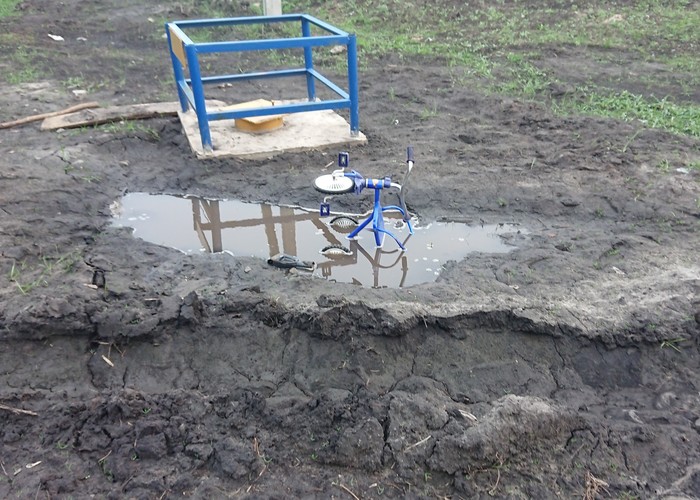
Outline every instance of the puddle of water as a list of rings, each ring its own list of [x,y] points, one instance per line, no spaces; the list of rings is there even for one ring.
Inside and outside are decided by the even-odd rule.
[[[177,249],[185,253],[202,252],[226,252],[236,256],[250,256],[266,259],[279,253],[294,255],[303,260],[316,262],[315,275],[331,280],[353,283],[368,287],[400,287],[435,281],[447,260],[461,260],[471,252],[504,253],[516,248],[506,244],[501,236],[508,233],[527,232],[513,225],[492,225],[474,226],[452,222],[435,222],[424,224],[419,220],[414,220],[414,234],[410,235],[400,219],[386,219],[387,226],[408,249],[402,253],[395,242],[387,237],[382,250],[375,247],[373,231],[363,230],[356,240],[348,240],[346,236],[354,227],[347,229],[329,223],[334,216],[321,218],[317,210],[226,200],[209,200],[201,198],[129,193],[113,205],[113,226],[133,228],[134,236],[153,243]],[[344,245],[352,255],[323,255],[320,250],[330,245]],[[354,216],[361,222],[364,216]]]

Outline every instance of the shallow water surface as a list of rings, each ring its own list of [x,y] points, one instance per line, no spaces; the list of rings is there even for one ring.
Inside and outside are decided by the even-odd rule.
[[[257,203],[141,193],[129,193],[113,206],[114,226],[133,228],[134,236],[153,243],[177,249],[185,253],[200,252],[226,252],[236,256],[250,256],[266,259],[280,253],[296,256],[301,260],[315,262],[314,275],[331,280],[353,283],[369,287],[400,287],[435,281],[448,260],[461,260],[471,252],[504,253],[516,248],[504,242],[503,235],[526,232],[516,225],[500,224],[472,226],[455,222],[425,222],[415,218],[413,236],[401,219],[387,216],[386,225],[407,248],[403,253],[396,242],[387,236],[382,248],[376,248],[373,232],[365,228],[354,240],[348,240],[346,235],[356,227],[351,219],[342,218],[331,223],[338,214],[320,218],[317,210]],[[344,247],[348,254],[321,252],[331,245]],[[365,216],[352,214],[352,219],[361,222]]]

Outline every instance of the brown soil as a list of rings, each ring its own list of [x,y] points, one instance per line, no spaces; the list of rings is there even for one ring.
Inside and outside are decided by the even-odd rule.
[[[689,498],[700,494],[700,393],[698,221],[698,172],[656,168],[663,159],[699,160],[700,140],[606,119],[556,116],[539,104],[487,94],[457,85],[451,70],[436,60],[364,61],[361,88],[361,127],[370,142],[352,150],[353,162],[363,170],[399,175],[405,145],[412,143],[417,155],[408,205],[423,218],[523,225],[530,232],[510,254],[475,254],[446,266],[436,283],[398,289],[373,289],[329,282],[225,254],[187,255],[145,242],[111,226],[109,205],[129,190],[315,206],[320,199],[311,182],[336,151],[285,154],[263,161],[199,161],[190,151],[177,118],[145,121],[149,128],[99,128],[50,133],[31,126],[0,131],[0,480],[1,498],[154,498],[243,496],[269,498],[480,497],[571,498],[598,491],[609,496]],[[92,84],[86,98],[112,105],[175,99],[161,28],[147,18],[182,18],[178,8],[129,2],[27,0],[21,16],[0,22],[0,29],[43,48],[36,56],[51,78],[41,83],[0,88],[2,121],[73,105],[76,100],[61,81],[77,76]],[[584,50],[565,50],[565,57],[542,61],[564,75],[592,66]],[[231,100],[259,97],[268,87],[253,84],[219,92]],[[105,288],[87,287],[97,270],[105,273]],[[45,34],[61,34],[66,42],[54,44]],[[669,78],[664,91],[682,90]]]

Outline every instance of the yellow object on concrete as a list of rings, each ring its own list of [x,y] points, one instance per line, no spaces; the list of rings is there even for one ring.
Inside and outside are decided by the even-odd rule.
[[[258,116],[235,119],[235,125],[237,129],[251,133],[263,133],[278,129],[282,127],[284,123],[284,114],[274,115]],[[264,99],[258,99],[253,101],[227,106],[219,110],[222,111],[230,111],[252,108],[273,107],[274,103]]]

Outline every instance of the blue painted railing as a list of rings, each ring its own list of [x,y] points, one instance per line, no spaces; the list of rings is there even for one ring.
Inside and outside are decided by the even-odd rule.
[[[208,121],[332,109],[348,108],[350,112],[350,131],[352,136],[359,135],[359,118],[356,37],[314,17],[306,14],[290,14],[286,15],[176,21],[166,23],[165,27],[180,104],[183,112],[192,107],[197,117],[202,145],[206,151],[213,148]],[[307,101],[296,103],[229,111],[207,112],[203,85],[233,82],[244,80],[285,77],[306,75]],[[203,54],[291,48],[303,48],[305,68],[202,77],[198,55]],[[301,22],[301,37],[291,38],[194,43],[186,33],[190,29],[240,25],[280,23],[281,22]],[[346,46],[348,86],[347,92],[313,68],[312,48],[330,45],[341,45]],[[337,95],[337,99],[317,101],[315,84],[317,80]],[[312,36],[311,31],[312,24],[328,33],[322,36]]]

